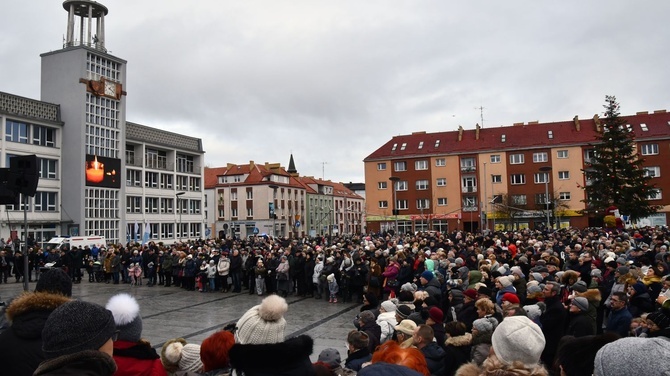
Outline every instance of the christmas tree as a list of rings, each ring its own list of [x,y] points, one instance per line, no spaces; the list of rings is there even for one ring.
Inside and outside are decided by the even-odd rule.
[[[635,147],[634,134],[632,130],[620,116],[619,109],[619,104],[614,96],[606,96],[606,100],[603,124],[597,137],[592,158],[585,163],[584,173],[587,183],[585,187],[586,195],[585,203],[587,208],[583,212],[597,216],[603,215],[609,207],[614,206],[618,208],[621,215],[628,215],[632,221],[646,217],[656,212],[658,207],[649,204],[648,196],[656,188],[650,183],[651,177],[647,175],[643,167],[644,159],[639,156]]]

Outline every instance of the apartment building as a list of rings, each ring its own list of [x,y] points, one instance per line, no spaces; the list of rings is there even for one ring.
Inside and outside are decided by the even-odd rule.
[[[591,119],[574,118],[570,121],[545,123],[531,122],[493,128],[481,128],[477,125],[475,129],[433,133],[419,132],[394,137],[364,159],[366,186],[366,220],[369,231],[383,231],[397,228],[401,233],[424,230],[448,231],[458,229],[468,230],[517,228],[532,228],[549,225],[553,227],[584,226],[594,225],[598,221],[580,213],[585,207],[583,186],[587,184],[582,171],[587,161],[593,156],[593,144],[602,130],[601,120],[595,116]],[[641,220],[640,225],[667,225],[670,197],[663,197],[663,191],[670,188],[670,166],[667,161],[670,153],[670,114],[663,110],[623,117],[632,132],[640,155],[656,189],[649,199],[663,208],[656,214]]]

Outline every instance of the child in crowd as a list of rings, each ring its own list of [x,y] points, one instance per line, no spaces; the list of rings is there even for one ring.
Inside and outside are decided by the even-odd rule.
[[[141,285],[142,285],[142,269],[139,264],[140,263],[131,263],[129,269],[129,274],[132,278],[131,282],[131,286],[136,285],[134,286]]]
[[[339,291],[339,286],[336,279],[334,274],[330,273],[327,277],[328,289],[329,289],[330,297],[329,302],[332,303],[337,303],[337,299],[336,295]]]

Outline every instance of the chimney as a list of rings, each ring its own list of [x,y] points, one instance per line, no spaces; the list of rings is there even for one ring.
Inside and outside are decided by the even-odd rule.
[[[255,162],[252,160],[249,161],[250,171],[252,168],[253,170],[255,166]]]
[[[535,125],[539,124],[539,120],[534,120],[536,121],[530,121],[529,120],[528,125]]]
[[[646,111],[639,111],[641,112],[637,112],[636,115],[646,115],[649,113]]]
[[[513,123],[513,126],[522,126],[525,124],[522,122],[516,122],[518,123]]]
[[[657,114],[665,113],[668,112],[664,109],[660,110],[656,110],[652,113]]]
[[[595,114],[593,118],[594,121],[596,126],[596,130],[597,132],[601,132],[602,130],[598,114]]]
[[[232,169],[235,165],[231,163],[227,163],[227,166],[226,167],[228,170]]]
[[[578,131],[580,131],[580,123],[578,117],[578,115],[575,115],[574,119],[573,117],[574,126],[575,124],[575,129]]]
[[[459,126],[458,131],[458,140],[459,142],[462,141],[463,132],[463,128],[460,124]]]
[[[476,125],[475,139],[478,140],[479,140],[480,131],[480,127],[478,123]]]

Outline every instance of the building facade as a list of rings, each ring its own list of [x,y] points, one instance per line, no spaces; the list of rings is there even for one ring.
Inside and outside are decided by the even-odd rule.
[[[40,181],[38,187],[45,190],[35,197],[31,209],[28,231],[42,242],[54,235],[101,235],[111,243],[146,238],[165,241],[203,236],[205,231],[204,214],[201,209],[204,195],[202,190],[204,150],[199,139],[126,122],[126,61],[108,53],[105,43],[105,18],[109,10],[101,3],[85,0],[68,0],[62,4],[68,15],[66,35],[62,48],[41,55],[41,101],[36,101],[9,95],[3,103],[3,125],[6,137],[2,149],[7,164],[7,155],[37,154],[40,159]],[[10,206],[5,209],[12,219],[14,208]],[[14,148],[14,143],[30,145],[21,149]],[[45,199],[48,217],[43,217]],[[183,204],[180,212],[171,210]],[[22,236],[24,228],[18,228],[18,235]]]
[[[384,231],[397,228],[401,232],[431,230],[435,231],[497,229],[576,226],[583,227],[594,225],[597,221],[580,213],[585,207],[583,186],[590,184],[585,179],[582,171],[593,154],[593,143],[603,129],[597,115],[590,119],[580,119],[576,117],[571,121],[547,123],[532,122],[494,128],[465,130],[461,127],[456,131],[433,133],[419,132],[394,137],[364,160],[366,184],[366,219],[369,231]],[[663,197],[663,191],[670,188],[670,173],[668,161],[670,150],[670,114],[663,110],[651,113],[643,112],[623,117],[634,134],[638,152],[657,190],[649,197],[652,204],[662,206],[657,214],[639,221],[638,225],[667,225],[670,208],[670,197]]]

